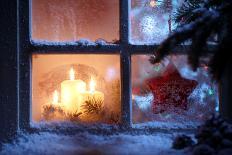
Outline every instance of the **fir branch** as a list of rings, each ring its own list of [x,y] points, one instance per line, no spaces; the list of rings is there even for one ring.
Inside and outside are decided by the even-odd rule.
[[[54,118],[55,117],[55,113],[57,113],[61,115],[61,116],[65,116],[65,112],[64,111],[61,107],[52,105],[53,104],[47,104],[42,107],[43,108],[42,111],[42,117],[46,120],[50,120]]]
[[[203,17],[196,21],[188,24],[184,25],[176,30],[175,31],[175,32],[170,35],[166,40],[164,40],[158,48],[154,55],[150,58],[150,62],[153,64],[159,63],[163,58],[170,54],[171,50],[175,48],[177,45],[189,39],[191,39],[192,35],[195,34],[198,29],[203,28],[204,23],[206,22],[212,18],[211,14],[205,14]]]
[[[183,24],[189,23],[195,19],[196,19],[197,15],[198,14],[193,14],[193,11],[197,9],[201,8],[204,1],[205,0],[186,0],[181,7],[176,10],[178,11],[174,13],[174,20],[176,23]]]
[[[66,118],[71,121],[76,122],[80,121],[79,120],[79,116],[83,113],[77,111],[73,113],[66,113]]]
[[[195,69],[199,66],[199,61],[201,57],[207,55],[211,52],[212,56],[210,62],[209,68],[213,76],[216,80],[220,80],[223,73],[228,64],[232,59],[230,55],[232,42],[232,5],[231,0],[217,1],[219,0],[206,0],[202,1],[198,0],[187,0],[179,10],[176,20],[180,25],[167,39],[163,41],[156,51],[154,55],[150,58],[150,62],[154,64],[159,62],[166,56],[171,53],[171,51],[180,44],[186,41],[192,41],[191,48],[186,52],[188,56],[190,65]],[[214,49],[208,49],[208,41],[211,36],[216,34],[219,36],[219,40],[218,44],[215,44]],[[191,3],[196,1],[200,4]]]
[[[99,99],[95,99],[94,97],[92,98],[89,97],[82,106],[82,107],[84,111],[84,113],[91,114],[99,114],[102,110],[103,101]]]

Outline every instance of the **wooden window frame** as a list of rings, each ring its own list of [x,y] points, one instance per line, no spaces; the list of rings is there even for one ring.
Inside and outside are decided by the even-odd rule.
[[[18,0],[18,52],[19,70],[18,74],[19,90],[19,128],[24,130],[25,129],[30,129],[31,115],[31,60],[32,54],[36,53],[41,54],[107,54],[120,54],[121,76],[121,106],[122,116],[121,125],[124,127],[132,127],[132,118],[131,77],[131,56],[138,54],[151,54],[157,49],[158,45],[134,45],[130,44],[129,39],[129,26],[130,0],[120,0],[120,7],[119,11],[120,19],[119,23],[120,29],[120,42],[115,45],[89,46],[63,45],[49,45],[37,44],[30,41],[30,8],[31,3],[30,0]],[[190,47],[187,45],[180,45],[172,51],[175,53],[183,53]]]

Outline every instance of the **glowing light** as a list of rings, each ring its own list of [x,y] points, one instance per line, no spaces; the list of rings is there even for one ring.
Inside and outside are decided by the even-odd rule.
[[[218,112],[219,112],[220,108],[219,110],[219,101],[217,99],[216,104],[215,111]]]
[[[210,96],[214,94],[214,93],[213,89],[209,89],[208,92],[208,93]]]
[[[75,72],[73,68],[71,68],[69,72],[70,80],[75,80]]]
[[[161,68],[159,65],[158,66],[154,66],[154,70],[157,72],[159,72]]]
[[[116,78],[116,73],[117,75],[115,68],[113,67],[109,67],[106,72],[106,80],[108,81],[112,80]]]
[[[95,90],[96,83],[93,79],[92,77],[89,84],[90,93],[91,92],[92,94]]]
[[[53,99],[52,104],[57,105],[59,100],[59,95],[57,90],[56,89],[53,93]]]
[[[132,100],[136,99],[135,98],[135,95],[133,93],[132,95]]]
[[[151,7],[155,7],[157,5],[155,0],[151,0],[149,4],[150,4]]]

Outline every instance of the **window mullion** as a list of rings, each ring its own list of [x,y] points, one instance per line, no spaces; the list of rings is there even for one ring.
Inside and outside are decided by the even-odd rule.
[[[18,79],[19,107],[19,128],[23,130],[29,128],[30,126],[30,116],[31,106],[30,102],[31,96],[31,85],[30,81],[31,79],[30,77],[31,73],[30,52],[31,45],[30,42],[29,35],[30,37],[29,30],[29,0],[25,0],[23,1],[18,1],[18,7],[19,5],[18,12],[18,23],[19,21],[18,27],[19,25],[18,32],[18,64],[19,73],[18,75]]]
[[[122,125],[125,127],[131,127],[132,112],[131,97],[131,58],[129,48],[129,25],[128,21],[129,17],[129,2],[126,0],[120,0],[120,33],[121,53],[121,79],[121,91],[122,117]]]

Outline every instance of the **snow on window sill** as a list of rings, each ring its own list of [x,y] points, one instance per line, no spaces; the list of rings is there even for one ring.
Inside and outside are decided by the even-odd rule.
[[[42,45],[59,46],[65,46],[69,45],[74,46],[99,46],[112,45],[116,45],[117,41],[115,41],[115,43],[108,42],[103,39],[98,39],[94,42],[87,39],[81,39],[77,41],[57,41],[59,42],[55,41],[39,40],[31,40],[31,43],[35,45],[42,46]]]
[[[136,129],[145,130],[155,129],[168,130],[191,130],[195,129],[200,125],[202,124],[199,122],[190,122],[192,121],[188,122],[160,122],[156,121],[158,122],[149,122],[134,124],[133,123],[132,128]]]
[[[131,128],[128,128],[117,125],[98,123],[92,124],[76,124],[69,122],[41,122],[37,123],[33,122],[30,125],[32,131],[37,131],[56,132],[65,133],[88,132],[108,134],[115,134],[124,132],[129,133],[139,133],[143,134],[146,133],[150,134],[155,133],[158,131],[171,132],[171,131],[180,132],[185,131],[185,132],[189,131],[190,132],[195,131],[196,128],[202,123],[196,123],[191,122],[185,123],[179,123],[153,122],[149,122],[137,124],[133,124]]]

